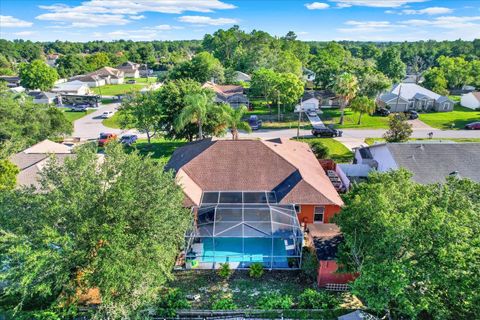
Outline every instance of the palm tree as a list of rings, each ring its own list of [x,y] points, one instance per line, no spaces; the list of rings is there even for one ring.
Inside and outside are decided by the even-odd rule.
[[[178,131],[183,129],[189,123],[196,123],[198,126],[198,138],[199,140],[203,139],[203,132],[202,127],[206,120],[208,108],[212,107],[213,103],[205,93],[197,93],[195,94],[187,95],[184,100],[185,106],[179,115],[176,119],[175,124],[175,129]]]
[[[372,114],[375,110],[375,101],[365,96],[356,96],[352,101],[350,106],[352,110],[359,113],[358,125],[362,124],[361,123],[361,118],[364,112],[365,113]]]
[[[226,126],[230,128],[231,135],[233,140],[238,140],[238,134],[239,130],[243,130],[249,133],[252,131],[250,125],[246,122],[242,120],[243,116],[248,111],[247,107],[243,105],[235,109],[230,106],[231,105],[225,104],[220,105],[222,112],[223,121],[225,121]]]
[[[358,82],[357,77],[349,73],[344,73],[336,78],[334,89],[336,93],[341,97],[342,101],[340,108],[341,111],[340,124],[344,124],[344,110],[351,100],[355,97],[358,90]]]

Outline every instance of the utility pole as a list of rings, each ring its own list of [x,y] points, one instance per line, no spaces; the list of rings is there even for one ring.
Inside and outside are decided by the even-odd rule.
[[[298,110],[299,116],[298,120],[297,135],[297,141],[299,138],[299,134],[301,118],[301,115],[303,107],[303,97],[301,97],[300,99],[299,112]]]

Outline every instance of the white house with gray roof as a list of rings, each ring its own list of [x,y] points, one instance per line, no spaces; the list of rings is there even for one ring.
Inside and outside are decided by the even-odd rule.
[[[414,181],[424,184],[444,182],[446,177],[451,176],[455,176],[463,178],[468,178],[475,181],[480,182],[480,143],[460,143],[431,141],[433,142],[411,143],[383,143],[357,149],[355,153],[354,163],[361,165],[369,165],[372,169],[382,172],[404,168],[412,172]]]
[[[393,112],[403,112],[411,110],[422,111],[438,111],[445,112],[452,111],[455,103],[446,96],[442,96],[436,93],[414,83],[401,83],[394,86],[391,91],[383,94],[378,97],[377,102],[378,106],[386,108]]]

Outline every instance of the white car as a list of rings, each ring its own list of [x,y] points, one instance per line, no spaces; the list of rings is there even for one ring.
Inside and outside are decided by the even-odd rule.
[[[104,111],[100,117],[102,118],[105,119],[112,117],[114,114],[114,112],[113,111],[105,111],[105,113]]]

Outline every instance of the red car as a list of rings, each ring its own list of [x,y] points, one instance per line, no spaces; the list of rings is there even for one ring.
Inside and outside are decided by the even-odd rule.
[[[103,147],[109,142],[117,139],[117,135],[112,133],[101,133],[99,138],[98,141],[98,145],[99,147]]]
[[[472,122],[474,123],[470,123],[466,125],[465,124],[465,129],[474,130],[480,130],[480,122]]]

